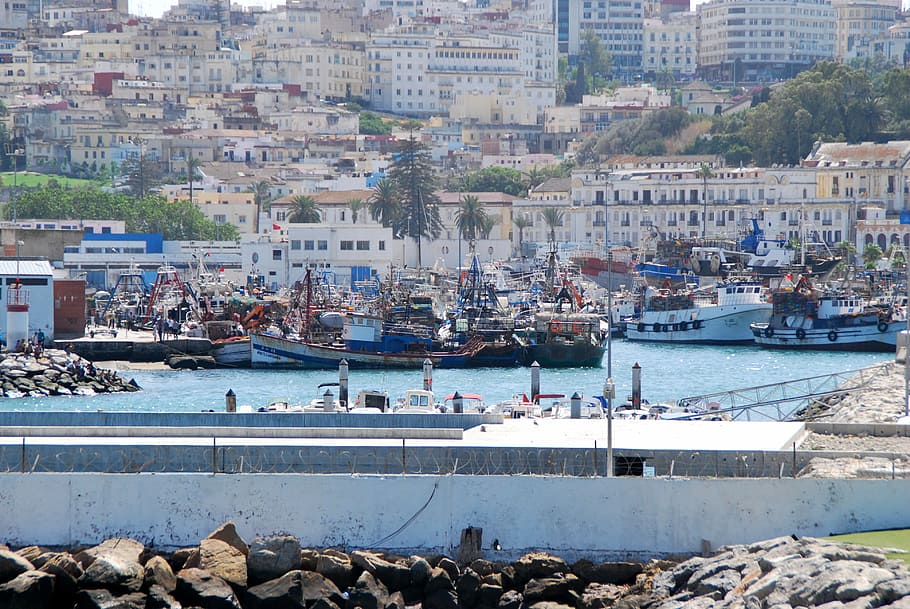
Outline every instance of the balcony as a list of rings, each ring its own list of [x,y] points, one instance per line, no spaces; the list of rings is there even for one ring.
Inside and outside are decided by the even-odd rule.
[[[630,221],[628,220],[622,220],[620,224],[623,227],[630,227],[631,225]]]
[[[596,227],[605,227],[606,225],[606,221],[604,220],[594,220],[593,222],[593,226]]]

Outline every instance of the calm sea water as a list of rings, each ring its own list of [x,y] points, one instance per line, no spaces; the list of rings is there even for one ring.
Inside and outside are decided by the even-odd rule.
[[[893,354],[835,353],[807,353],[765,350],[757,347],[700,347],[676,345],[654,345],[613,341],[612,370],[618,398],[623,399],[631,392],[631,368],[637,362],[642,366],[642,397],[654,402],[713,392],[742,388],[861,368],[868,365],[893,359]],[[83,410],[185,412],[224,408],[224,394],[231,388],[237,395],[237,403],[259,407],[275,399],[289,399],[292,403],[307,402],[322,392],[316,388],[320,383],[337,381],[337,374],[330,371],[238,370],[178,371],[123,371],[120,375],[137,380],[144,390],[139,393],[82,397],[0,399],[0,410]],[[434,370],[434,389],[439,399],[455,391],[480,393],[488,405],[509,398],[515,393],[530,392],[530,368],[500,369]],[[607,371],[607,357],[599,369],[541,369],[541,393],[579,393],[586,396],[601,394]],[[408,389],[422,387],[422,371],[355,371],[350,372],[350,391],[352,399],[360,388],[387,390],[393,399]]]

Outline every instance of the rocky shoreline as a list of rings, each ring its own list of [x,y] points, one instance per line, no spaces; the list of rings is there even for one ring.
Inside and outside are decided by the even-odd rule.
[[[306,549],[296,538],[286,535],[258,537],[248,544],[237,533],[233,523],[225,523],[196,546],[160,555],[134,539],[116,538],[88,548],[57,552],[33,546],[13,551],[0,545],[0,607],[7,609],[175,609],[195,607],[203,609],[603,609],[682,609],[789,609],[793,607],[910,608],[910,573],[902,562],[889,559],[882,550],[834,543],[816,539],[783,537],[749,545],[727,546],[710,557],[695,557],[680,561],[620,562],[597,563],[583,559],[572,564],[547,553],[530,553],[511,563],[492,562],[476,556],[479,550],[460,552],[459,561],[444,556],[400,557],[369,550]]]
[[[129,392],[138,391],[139,387],[132,381],[127,381],[112,371],[95,367],[93,363],[73,353],[58,349],[45,349],[37,356],[30,354],[10,352],[3,353],[0,363],[0,395],[11,398],[28,396],[39,397],[66,395],[92,395],[100,393]]]

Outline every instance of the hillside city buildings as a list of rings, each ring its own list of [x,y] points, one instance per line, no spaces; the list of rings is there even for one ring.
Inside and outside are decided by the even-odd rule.
[[[523,0],[516,2],[433,0],[290,0],[270,11],[210,0],[182,0],[160,19],[130,16],[126,0],[13,0],[0,3],[0,98],[8,112],[1,118],[9,135],[6,155],[20,171],[80,172],[109,177],[112,189],[124,186],[118,172],[125,162],[152,161],[171,178],[158,190],[170,200],[191,198],[185,171],[190,158],[200,163],[191,199],[215,225],[234,225],[242,235],[239,242],[172,243],[124,233],[124,228],[26,219],[2,230],[8,256],[17,230],[72,232],[43,250],[57,266],[104,286],[129,264],[152,270],[164,262],[186,268],[203,249],[213,264],[239,276],[262,274],[271,285],[289,285],[311,267],[348,283],[384,273],[393,265],[456,267],[471,247],[458,237],[454,219],[465,193],[440,191],[443,235],[424,245],[420,261],[412,241],[396,239],[364,210],[355,214],[350,201],[367,199],[388,168],[398,140],[414,135],[429,147],[443,181],[454,185],[466,171],[498,165],[528,173],[570,159],[586,136],[677,103],[691,113],[707,115],[746,109],[751,99],[729,99],[708,83],[768,83],[785,79],[821,60],[850,61],[880,57],[905,66],[910,59],[910,25],[897,0],[708,0],[692,11],[687,0]],[[563,226],[553,227],[559,243],[603,251],[606,242],[638,247],[656,237],[733,237],[757,219],[767,234],[791,239],[807,229],[819,241],[910,245],[910,231],[899,220],[910,208],[910,142],[842,144],[820,143],[795,167],[727,167],[717,157],[605,157],[597,169],[576,169],[569,178],[554,178],[519,195],[476,193],[496,224],[474,247],[479,256],[492,259],[530,253],[549,238],[542,211],[556,206],[565,212]],[[586,31],[594,31],[612,58],[610,77],[626,84],[611,94],[584,95],[578,104],[563,104],[560,65],[576,65]],[[381,114],[421,119],[420,127],[382,135],[363,134],[351,101]],[[319,226],[287,222],[294,195],[313,195],[323,215]],[[265,182],[271,209],[258,210],[252,190]],[[713,167],[713,178],[698,177],[703,164]]]

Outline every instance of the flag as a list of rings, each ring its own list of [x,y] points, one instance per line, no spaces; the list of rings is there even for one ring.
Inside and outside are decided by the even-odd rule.
[[[223,273],[225,272],[225,268],[223,267],[222,267],[219,269],[219,273]]]
[[[277,224],[273,224],[272,227],[273,230],[281,230],[281,226]]]

